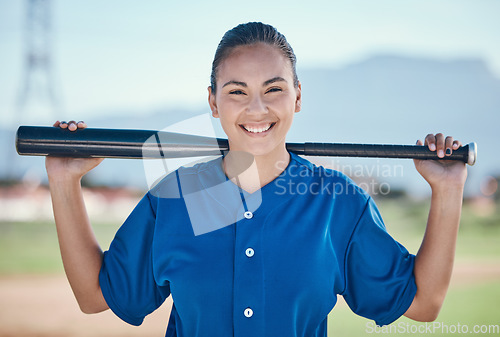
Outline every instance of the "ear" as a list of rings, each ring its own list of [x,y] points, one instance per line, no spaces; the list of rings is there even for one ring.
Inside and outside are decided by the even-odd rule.
[[[213,93],[212,88],[210,85],[208,88],[208,101],[212,112],[212,116],[215,118],[219,118],[217,107],[215,94]]]
[[[299,80],[296,90],[297,97],[296,95],[295,110],[295,112],[297,112],[301,111],[302,98],[301,95],[301,84]]]

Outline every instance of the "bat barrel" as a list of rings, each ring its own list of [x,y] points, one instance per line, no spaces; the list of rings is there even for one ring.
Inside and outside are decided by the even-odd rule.
[[[21,126],[17,129],[16,140],[16,150],[21,155],[45,156],[80,157],[128,158],[132,159],[149,158],[173,158],[218,155],[228,149],[227,140],[214,138],[148,130],[88,128],[72,132],[67,129],[51,127]]]

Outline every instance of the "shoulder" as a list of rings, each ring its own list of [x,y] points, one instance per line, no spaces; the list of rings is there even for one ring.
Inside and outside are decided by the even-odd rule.
[[[182,198],[182,195],[188,193],[199,190],[209,185],[216,184],[217,181],[222,179],[224,176],[222,169],[222,157],[217,158],[206,162],[201,162],[189,167],[181,167],[176,170],[169,173],[165,176],[159,179],[149,191],[149,194],[158,198]]]
[[[295,154],[291,153],[290,172],[293,177],[302,179],[309,184],[320,184],[327,193],[333,193],[336,197],[343,196],[357,196],[362,202],[366,202],[370,197],[367,192],[361,188],[349,177],[342,172],[315,164],[306,159]]]

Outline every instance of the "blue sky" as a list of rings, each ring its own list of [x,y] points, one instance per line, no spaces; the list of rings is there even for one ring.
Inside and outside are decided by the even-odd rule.
[[[500,2],[495,0],[438,0],[404,1],[392,0],[370,1],[246,1],[242,2],[208,1],[96,1],[53,0],[53,52],[55,81],[62,108],[61,118],[86,119],[107,111],[144,111],[167,105],[190,107],[199,107],[206,104],[211,62],[217,45],[224,32],[241,22],[260,21],[272,24],[285,34],[297,54],[299,68],[323,66],[338,67],[380,53],[392,53],[449,59],[458,58],[482,58],[500,78]],[[4,124],[15,120],[15,100],[22,83],[23,27],[25,1],[0,0],[0,123]]]

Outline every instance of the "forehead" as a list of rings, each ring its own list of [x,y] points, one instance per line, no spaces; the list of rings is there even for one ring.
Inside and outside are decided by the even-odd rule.
[[[239,80],[244,81],[257,80],[261,80],[265,81],[276,76],[280,76],[288,80],[292,83],[292,70],[291,63],[282,53],[277,47],[263,43],[259,43],[251,45],[239,46],[235,48],[231,52],[220,64],[218,72],[218,80]]]

